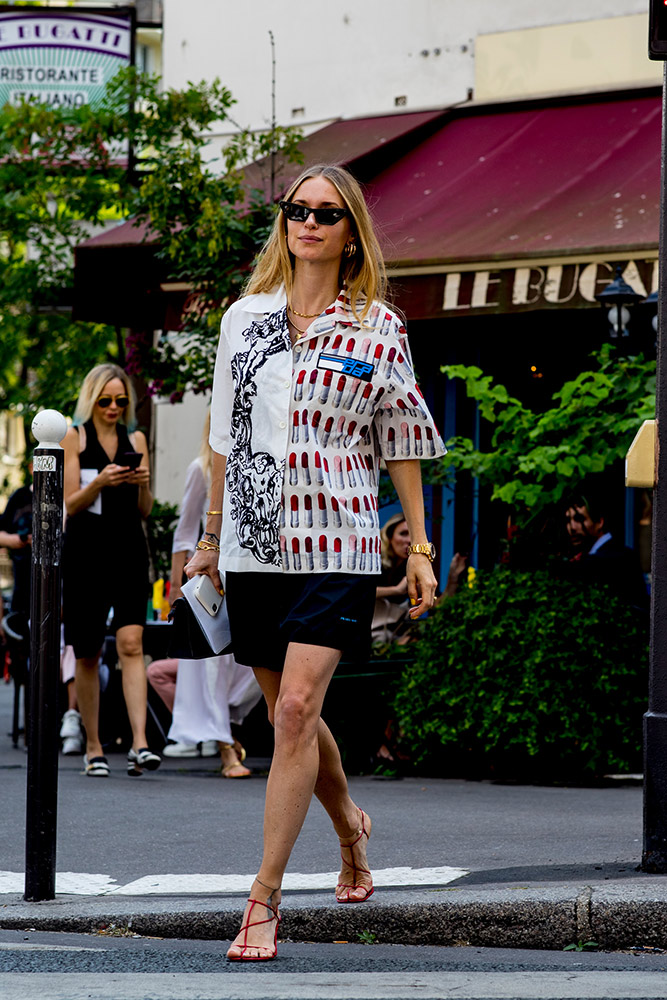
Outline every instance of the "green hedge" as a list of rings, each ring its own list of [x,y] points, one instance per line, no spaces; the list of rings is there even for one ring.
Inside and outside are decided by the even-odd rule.
[[[583,780],[612,771],[641,770],[641,725],[647,697],[648,617],[623,605],[604,587],[586,590],[550,571],[520,572],[501,566],[489,572],[479,572],[472,588],[465,587],[422,624],[413,665],[403,673],[394,695],[395,715],[419,769],[442,775],[536,779]]]

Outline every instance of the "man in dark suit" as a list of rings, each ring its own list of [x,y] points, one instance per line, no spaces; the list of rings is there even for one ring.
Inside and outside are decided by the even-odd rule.
[[[570,500],[565,513],[567,533],[574,553],[571,562],[578,578],[593,585],[605,583],[629,604],[644,611],[648,610],[648,594],[646,584],[635,552],[619,543],[608,529],[602,506],[591,499],[581,496]]]

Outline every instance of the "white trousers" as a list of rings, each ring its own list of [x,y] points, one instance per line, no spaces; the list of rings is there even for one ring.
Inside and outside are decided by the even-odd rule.
[[[249,712],[261,698],[261,691],[251,668],[237,663],[231,654],[199,660],[179,660],[172,722],[168,735],[168,739],[192,745],[209,740],[215,740],[229,743],[233,742],[230,723],[240,724]]]

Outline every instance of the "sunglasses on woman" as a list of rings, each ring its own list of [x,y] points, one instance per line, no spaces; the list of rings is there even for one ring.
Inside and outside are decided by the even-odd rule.
[[[109,407],[114,401],[118,407],[122,409],[126,407],[129,403],[129,398],[125,393],[114,397],[108,395],[104,395],[98,398],[97,404],[100,408],[105,409]]]
[[[335,207],[331,208],[312,208],[308,206],[292,202],[284,201],[280,201],[279,205],[286,218],[295,222],[305,222],[311,214],[315,216],[315,220],[318,225],[333,226],[349,214],[347,209]]]

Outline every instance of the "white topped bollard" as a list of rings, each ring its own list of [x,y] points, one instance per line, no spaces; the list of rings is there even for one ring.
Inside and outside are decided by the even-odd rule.
[[[31,427],[32,432],[37,442],[37,448],[51,448],[60,449],[62,441],[67,431],[67,422],[65,418],[59,411],[51,409],[41,410],[34,418]]]
[[[55,898],[57,796],[60,717],[58,701],[60,668],[61,568],[63,515],[64,453],[61,442],[67,431],[67,421],[57,410],[42,410],[32,421],[32,431],[37,441],[33,456],[33,493],[29,700],[27,735],[26,869],[24,898],[30,902]]]

